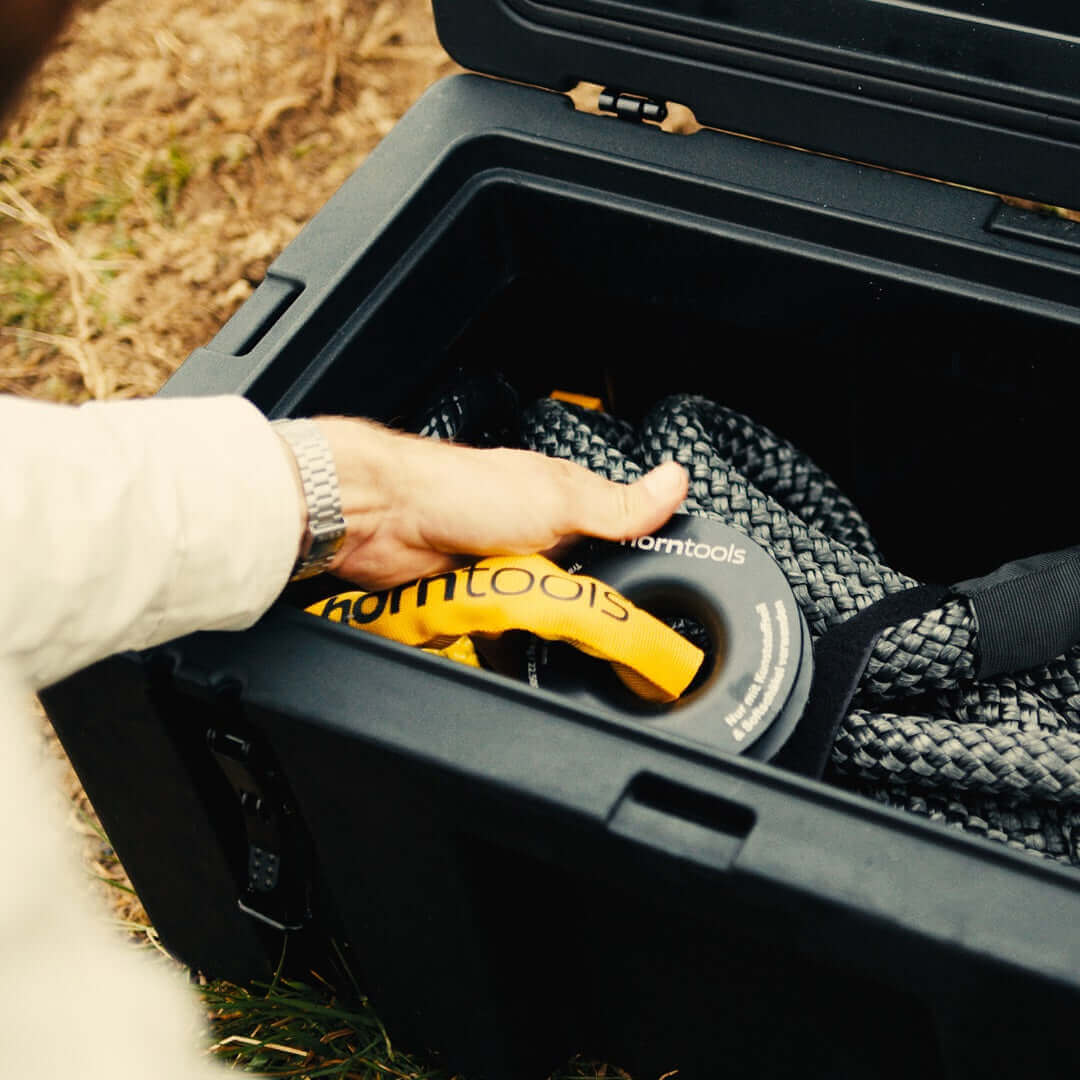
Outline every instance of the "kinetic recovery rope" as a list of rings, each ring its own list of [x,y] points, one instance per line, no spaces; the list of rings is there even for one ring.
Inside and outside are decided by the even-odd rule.
[[[1080,867],[1080,654],[1067,612],[1057,614],[1057,632],[1041,644],[1070,645],[1057,659],[1008,675],[1002,669],[1030,658],[1010,653],[1009,641],[1024,644],[1031,636],[1007,625],[993,597],[1019,574],[1006,571],[938,594],[942,600],[921,613],[884,627],[876,636],[831,748],[831,769],[844,784],[882,802],[915,811]],[[917,582],[881,563],[876,544],[859,512],[828,476],[797,448],[741,414],[700,397],[678,394],[659,403],[636,430],[622,421],[552,400],[540,400],[524,412],[522,438],[524,446],[576,462],[615,481],[630,482],[655,465],[674,458],[691,473],[686,510],[733,525],[767,550],[784,572],[819,648],[825,635],[877,601],[915,589]],[[1075,555],[1041,563],[1043,573],[1069,574],[1075,570]],[[989,622],[992,649],[985,648],[974,611]]]
[[[1080,604],[1060,603],[1061,595],[1080,596],[1080,552],[1075,550],[1013,564],[988,577],[946,589],[922,585],[883,564],[871,532],[857,509],[829,477],[796,447],[739,413],[700,397],[678,394],[655,405],[638,427],[564,400],[542,399],[517,416],[510,389],[496,380],[476,391],[457,388],[432,405],[420,427],[421,434],[473,442],[510,442],[580,464],[616,482],[631,482],[665,460],[679,461],[691,475],[685,511],[733,526],[769,552],[789,584],[815,643],[815,688],[806,716],[776,762],[805,771],[816,749],[831,780],[891,806],[903,808],[1080,868],[1080,645]],[[843,706],[814,717],[815,696]]]

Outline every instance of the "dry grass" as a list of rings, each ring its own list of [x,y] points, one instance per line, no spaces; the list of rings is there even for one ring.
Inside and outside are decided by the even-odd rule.
[[[427,0],[109,0],[83,5],[32,84],[0,147],[0,390],[64,401],[144,395],[154,392],[192,348],[207,341],[261,279],[269,263],[431,82],[454,68],[438,44]]]

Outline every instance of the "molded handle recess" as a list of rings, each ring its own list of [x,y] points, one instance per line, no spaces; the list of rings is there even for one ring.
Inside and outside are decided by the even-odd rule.
[[[750,808],[716,795],[704,792],[651,773],[641,773],[632,780],[618,802],[609,820],[611,832],[675,857],[687,859],[707,869],[723,870],[731,866],[756,821],[756,815]]]

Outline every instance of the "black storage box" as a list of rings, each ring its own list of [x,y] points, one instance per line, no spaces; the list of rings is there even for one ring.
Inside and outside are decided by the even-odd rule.
[[[557,387],[601,395],[630,420],[668,391],[703,392],[766,423],[813,454],[861,506],[894,566],[928,580],[969,578],[1011,558],[1076,542],[1072,496],[1080,246],[1075,224],[1006,205],[994,196],[855,163],[849,158],[1063,205],[1080,206],[1080,98],[1074,74],[1079,16],[1061,3],[1014,18],[1000,0],[951,0],[947,8],[878,0],[640,4],[600,0],[456,0],[436,5],[443,43],[466,65],[550,90],[469,74],[436,84],[271,267],[263,284],[211,343],[188,358],[164,394],[244,393],[269,414],[355,413],[392,421],[411,412],[452,369],[503,370],[526,400]],[[164,943],[197,969],[239,980],[268,974],[291,926],[290,962],[326,954],[353,970],[400,1044],[436,1051],[471,1079],[538,1077],[576,1051],[608,1057],[636,1075],[948,1076],[1073,1074],[1078,1058],[1071,1023],[1080,1004],[1080,874],[674,735],[618,711],[593,708],[306,616],[292,592],[246,634],[207,634],[98,664],[43,694],[50,715]],[[839,155],[829,158],[708,129],[687,137],[576,110],[559,91],[582,79],[691,106],[704,124]]]

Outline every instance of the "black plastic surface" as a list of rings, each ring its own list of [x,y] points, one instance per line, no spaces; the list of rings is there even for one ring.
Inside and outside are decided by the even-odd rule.
[[[1040,213],[1004,204],[994,214],[987,226],[991,231],[1029,241],[1056,246],[1069,250],[1080,252],[1080,222],[1049,213]]]
[[[1073,349],[1080,312],[1080,257],[1070,250],[987,231],[1000,202],[991,197],[710,132],[684,137],[572,111],[561,96],[464,75],[435,86],[274,264],[271,273],[304,284],[288,310],[243,357],[228,352],[232,323],[177,371],[164,393],[245,393],[269,413],[358,410],[387,421],[411,414],[441,371],[510,365],[523,401],[563,384],[608,397],[616,411],[632,421],[666,392],[691,389],[744,410],[813,453],[861,506],[891,560],[916,576],[941,582],[971,577],[1013,558],[1074,543],[1071,519],[1058,511],[1061,474],[1053,464],[1071,457]]]
[[[621,0],[441,0],[434,5],[441,40],[456,59],[475,70],[563,90],[583,80],[690,106],[702,124],[1068,207],[1080,207],[1080,86],[1075,77],[1080,45],[1075,11],[1060,2],[1017,11],[1015,5],[981,4],[928,5],[884,0],[822,0],[816,3],[746,0],[709,4],[626,3]]]
[[[205,732],[222,711],[212,699],[187,700],[176,724],[176,702],[161,677],[131,658],[116,657],[44,692],[41,698],[116,851],[124,852],[125,867],[164,944],[196,969],[217,971],[224,976],[243,979],[268,977],[274,969],[267,942],[256,923],[242,916],[236,906],[242,891],[241,810],[206,752]]]
[[[299,283],[269,272],[255,292],[229,322],[227,331],[218,335],[219,347],[237,355],[246,355],[282,315],[303,288]]]
[[[614,716],[599,717],[558,698],[280,607],[244,635],[203,634],[185,641],[172,692],[171,720],[159,713],[127,718],[118,730],[193,723],[200,683],[243,685],[243,713],[283,764],[322,869],[320,878],[356,956],[356,976],[401,1044],[433,1047],[470,1078],[542,1075],[574,1052],[595,1053],[644,1077],[677,1067],[686,1078],[706,1080],[731,1063],[760,1076],[862,1077],[1018,1075],[1030,1067],[1049,1077],[1073,1074],[1070,1016],[1080,998],[1080,882],[1075,874],[748,761],[707,752]],[[197,941],[204,915],[182,880],[175,880],[164,912]],[[144,795],[143,816],[168,821],[176,814],[169,791]],[[61,722],[83,768],[101,768],[101,758]],[[234,951],[220,947],[204,968],[214,974]]]
[[[635,717],[593,708],[307,616],[294,608],[313,586],[303,582],[248,633],[195,635],[148,658],[123,657],[80,674],[45,695],[48,709],[163,938],[208,972],[263,974],[281,950],[231,907],[242,886],[242,823],[204,744],[206,713],[221,709],[264,739],[312,838],[318,928],[339,938],[399,1044],[439,1049],[472,1080],[540,1075],[579,1049],[610,1057],[639,1075],[876,1076],[1070,1075],[1076,1070],[1071,1021],[1080,998],[1080,874],[741,758],[732,758]],[[954,581],[1023,554],[1074,542],[1061,498],[1071,479],[1080,254],[987,229],[998,202],[986,196],[709,132],[684,138],[572,111],[561,96],[466,75],[435,86],[270,269],[298,290],[284,309],[260,297],[174,375],[165,394],[245,393],[268,413],[356,412],[388,420],[410,415],[451,372],[502,369],[524,400],[557,387],[600,395],[631,421],[666,391],[704,392],[765,421],[815,455],[864,507],[894,565],[921,576]],[[226,907],[213,934],[203,934],[207,896]]]

